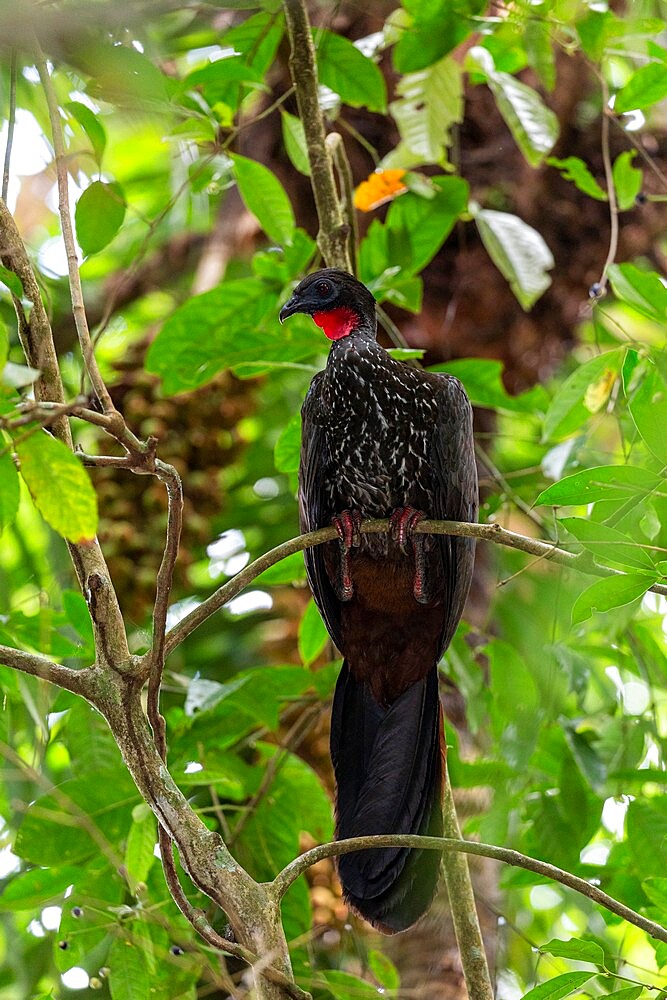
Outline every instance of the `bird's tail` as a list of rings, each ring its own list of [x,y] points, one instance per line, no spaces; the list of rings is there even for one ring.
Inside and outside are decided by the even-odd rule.
[[[436,664],[425,678],[412,684],[389,708],[383,708],[374,699],[368,686],[354,678],[346,660],[338,679],[334,697],[331,728],[331,753],[336,779],[337,839],[378,834],[416,834],[442,836],[442,793],[444,741]],[[349,853],[338,858],[338,869],[346,901],[367,920],[387,934],[408,929],[428,908],[436,891],[441,857],[438,851],[401,848],[382,848]]]

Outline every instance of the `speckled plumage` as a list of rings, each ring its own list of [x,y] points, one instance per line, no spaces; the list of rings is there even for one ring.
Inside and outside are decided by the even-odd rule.
[[[341,546],[334,542],[305,551],[308,580],[333,640],[346,658],[335,694],[332,722],[332,755],[337,781],[337,836],[376,832],[441,832],[442,719],[437,689],[437,662],[451,640],[463,610],[473,569],[474,542],[459,537],[415,535],[403,546],[390,535],[364,534],[346,556],[352,588],[350,599],[340,597]],[[353,313],[358,320],[338,339],[331,321],[323,327],[332,341],[326,368],[314,377],[302,408],[302,444],[299,493],[301,524],[305,532],[328,524],[345,510],[356,512],[363,518],[383,518],[409,507],[437,519],[476,520],[477,484],[472,437],[472,410],[462,387],[455,378],[410,367],[391,358],[376,342],[375,303],[369,291],[347,273],[327,268],[303,280],[280,315],[307,311],[323,326],[322,314]],[[409,926],[427,907],[434,892],[439,862],[437,855],[417,851],[377,850],[343,856],[338,865],[346,897],[371,922],[389,932]],[[418,544],[423,572],[423,591],[416,600],[415,553]]]

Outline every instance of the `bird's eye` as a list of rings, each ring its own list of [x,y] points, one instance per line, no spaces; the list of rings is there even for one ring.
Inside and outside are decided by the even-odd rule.
[[[328,297],[332,291],[332,287],[329,281],[322,280],[317,283],[315,287],[315,290],[318,296],[322,298]]]

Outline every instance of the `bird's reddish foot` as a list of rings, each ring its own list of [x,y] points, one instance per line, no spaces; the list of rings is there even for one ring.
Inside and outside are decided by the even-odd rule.
[[[427,535],[413,535],[414,527],[425,517],[424,513],[414,508],[407,506],[393,511],[390,517],[391,536],[404,551],[408,540],[411,542],[415,560],[415,575],[413,585],[413,593],[416,600],[420,603],[428,603],[431,598],[427,590],[426,577],[426,562],[425,551],[427,539]]]
[[[343,601],[348,601],[352,598],[354,590],[351,577],[348,557],[350,549],[360,544],[360,529],[362,518],[359,510],[344,510],[339,515],[335,515],[332,519],[332,525],[336,528],[340,541],[340,570],[336,588],[339,599]]]

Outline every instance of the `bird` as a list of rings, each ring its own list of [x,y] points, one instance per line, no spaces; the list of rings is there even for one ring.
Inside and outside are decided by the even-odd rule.
[[[474,561],[474,538],[418,533],[413,530],[422,518],[477,521],[478,489],[470,403],[460,382],[454,376],[422,370],[395,359],[377,342],[376,301],[371,291],[351,274],[336,268],[323,268],[304,277],[280,311],[280,322],[297,313],[309,314],[331,342],[325,369],[314,375],[303,404],[298,496],[301,530],[307,532],[334,524],[339,538],[304,550],[308,582],[327,629],[343,660],[333,699],[330,746],[335,779],[336,839],[379,834],[443,835],[442,806],[445,744],[437,665],[457,629],[470,586]],[[439,851],[395,847],[355,851],[339,857],[337,866],[345,900],[351,908],[385,934],[407,930],[429,909],[436,891],[440,866]],[[385,533],[362,533],[363,519],[389,518],[390,530]]]

